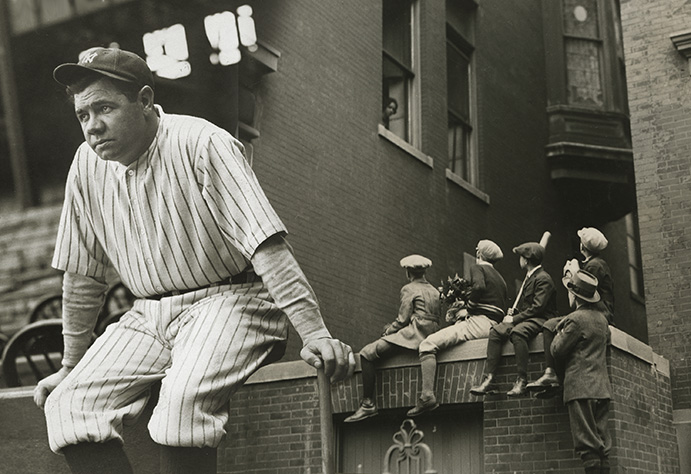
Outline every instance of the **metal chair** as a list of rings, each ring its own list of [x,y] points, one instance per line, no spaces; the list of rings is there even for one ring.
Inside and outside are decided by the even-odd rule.
[[[49,375],[58,371],[63,353],[62,319],[44,319],[29,324],[16,333],[9,341],[4,350],[2,360],[2,369],[7,387],[17,387],[25,385],[32,385]],[[28,381],[32,374],[34,380]]]
[[[29,323],[33,323],[40,320],[59,319],[62,317],[62,295],[52,295],[40,301],[36,307],[32,311],[29,318]]]

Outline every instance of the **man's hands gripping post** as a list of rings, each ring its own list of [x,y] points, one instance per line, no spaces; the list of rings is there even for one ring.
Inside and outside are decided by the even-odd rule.
[[[337,339],[329,338],[319,338],[308,342],[301,350],[300,355],[304,361],[318,369],[323,368],[326,376],[329,377],[331,382],[336,382],[352,376],[355,368],[355,360],[353,352],[350,346]]]

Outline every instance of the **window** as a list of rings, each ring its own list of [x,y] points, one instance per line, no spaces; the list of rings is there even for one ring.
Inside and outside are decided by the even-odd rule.
[[[605,44],[605,39],[604,35],[607,31],[602,13],[598,10],[598,0],[564,0],[563,20],[564,24],[564,42],[566,63],[567,103],[571,105],[597,108],[602,110],[606,105],[606,94],[603,88]]]
[[[644,298],[644,289],[643,280],[642,261],[640,249],[640,237],[636,213],[630,213],[625,216],[627,240],[627,244],[629,268],[630,285],[631,293],[637,297]]]
[[[416,46],[416,2],[411,0],[383,0],[383,58],[382,99],[382,124],[393,133],[409,143],[416,145],[418,140],[416,113],[418,107],[416,101],[420,97],[417,89],[415,69],[417,66],[415,58]]]
[[[474,86],[472,70],[474,13],[476,8],[475,2],[469,1],[447,0],[447,98],[448,120],[448,167],[451,172],[465,181],[477,186],[479,174],[473,144],[473,106]]]

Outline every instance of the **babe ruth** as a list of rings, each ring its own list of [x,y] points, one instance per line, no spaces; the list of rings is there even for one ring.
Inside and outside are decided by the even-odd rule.
[[[161,446],[161,473],[216,473],[216,449],[224,435],[229,415],[229,398],[286,338],[288,318],[303,340],[302,358],[337,381],[351,375],[355,364],[350,347],[331,337],[323,321],[316,298],[284,238],[286,231],[245,159],[242,144],[225,131],[204,120],[193,117],[167,114],[154,102],[153,77],[145,62],[135,54],[116,49],[94,48],[83,54],[78,64],[63,64],[54,71],[55,80],[67,88],[86,141],[77,150],[69,175],[52,266],[63,271],[63,311],[65,351],[61,370],[37,384],[34,401],[45,410],[50,447],[54,452],[63,453],[73,473],[127,473],[133,471],[122,449],[122,423],[136,419],[145,407],[152,384],[161,381],[159,400],[147,427],[153,440]],[[105,273],[112,266],[137,297],[133,308],[89,347],[91,336],[106,288]]]

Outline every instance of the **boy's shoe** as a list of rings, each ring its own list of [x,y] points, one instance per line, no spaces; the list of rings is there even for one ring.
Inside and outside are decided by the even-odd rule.
[[[489,374],[485,376],[485,377],[482,383],[478,386],[474,386],[470,388],[470,393],[476,396],[483,396],[489,394],[496,393],[496,388],[493,383],[493,374]]]
[[[542,376],[535,381],[527,384],[526,389],[529,391],[542,391],[546,389],[557,388],[561,385],[556,375],[553,371],[548,369]]]
[[[423,413],[431,411],[439,407],[439,403],[438,403],[433,393],[429,395],[421,395],[417,401],[416,406],[407,412],[407,416],[412,417],[419,415]]]
[[[378,410],[376,406],[372,400],[368,398],[362,400],[359,408],[356,410],[354,414],[346,418],[345,418],[344,422],[356,422],[378,415]]]
[[[526,391],[527,380],[522,377],[518,377],[511,390],[507,392],[507,396],[511,397],[515,397],[525,395]]]

